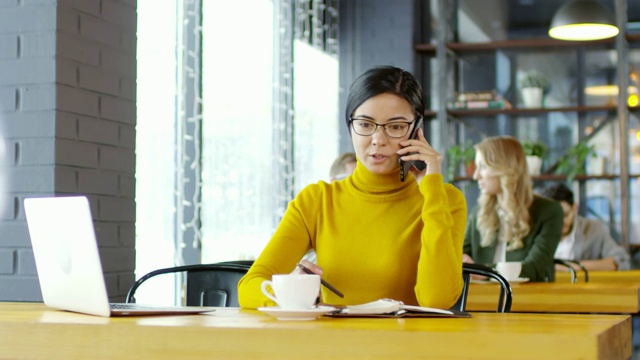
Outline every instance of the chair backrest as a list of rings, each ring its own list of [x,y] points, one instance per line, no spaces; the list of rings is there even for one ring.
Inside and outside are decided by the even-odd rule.
[[[186,305],[191,306],[204,306],[235,307],[239,307],[238,298],[237,285],[240,278],[246,274],[253,262],[251,261],[232,261],[223,263],[188,265],[161,269],[150,272],[142,277],[133,284],[128,293],[125,301],[129,303],[135,302],[135,292],[144,282],[152,277],[164,274],[185,272],[186,276]]]
[[[477,264],[463,263],[463,277],[464,283],[462,292],[458,300],[452,308],[459,311],[466,311],[466,306],[469,286],[471,279],[471,275],[478,275],[488,277],[495,280],[501,286],[499,298],[497,304],[497,312],[503,313],[510,312],[512,301],[512,291],[510,285],[506,279],[495,270],[485,265]]]
[[[571,274],[572,279],[572,283],[576,283],[577,281],[577,274],[575,268],[570,264],[574,264],[578,266],[584,272],[585,282],[588,282],[589,278],[588,275],[588,271],[579,261],[567,259],[563,259],[555,258],[554,260],[554,264],[557,264],[562,265],[568,268]]]

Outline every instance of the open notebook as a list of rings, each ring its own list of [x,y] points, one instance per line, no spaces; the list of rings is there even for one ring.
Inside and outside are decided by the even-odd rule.
[[[357,305],[350,305],[340,308],[338,311],[327,314],[326,316],[341,317],[471,317],[469,313],[448,309],[450,310],[410,305],[406,305],[400,301],[389,299],[382,299],[371,302]]]
[[[44,302],[48,307],[100,316],[106,316],[176,314],[189,314],[213,311],[211,307],[158,306],[135,304],[109,304],[88,198],[82,196],[66,197],[30,198],[24,199],[25,211],[34,254],[39,281]]]

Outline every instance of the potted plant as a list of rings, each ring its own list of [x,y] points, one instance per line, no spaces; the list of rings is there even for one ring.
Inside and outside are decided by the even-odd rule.
[[[453,181],[460,164],[463,164],[466,176],[471,177],[475,169],[475,149],[472,142],[470,140],[462,144],[457,144],[452,146],[447,150],[448,158],[447,176],[449,181]]]
[[[540,73],[536,70],[531,70],[524,73],[520,80],[520,86],[523,104],[525,108],[541,108],[542,106],[543,95],[549,86],[547,79]]]
[[[580,141],[575,145],[568,149],[566,153],[559,159],[557,164],[556,173],[561,174],[565,174],[567,178],[567,182],[572,182],[575,178],[576,175],[585,174],[585,164],[588,159],[596,157],[596,152],[594,146],[589,144],[585,141]]]
[[[543,161],[544,157],[548,154],[548,149],[547,145],[539,141],[524,141],[523,145],[530,176],[536,176],[540,175]]]

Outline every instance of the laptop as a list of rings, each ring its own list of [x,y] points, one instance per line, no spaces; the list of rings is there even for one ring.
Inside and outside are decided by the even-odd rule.
[[[132,315],[173,315],[201,313],[216,310],[212,307],[184,306],[160,306],[124,303],[109,303],[107,292],[95,235],[89,202],[85,196],[70,196],[68,197],[26,198],[24,202],[26,217],[42,294],[45,305],[58,309],[106,317]]]

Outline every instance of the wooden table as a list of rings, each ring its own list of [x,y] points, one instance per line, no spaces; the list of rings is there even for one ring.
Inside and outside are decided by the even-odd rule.
[[[636,282],[640,283],[640,270],[631,270],[627,271],[588,271],[589,278],[589,282]],[[571,276],[569,272],[556,272],[556,283],[566,283],[571,282]],[[577,283],[584,282],[584,272],[580,270],[581,271],[576,271],[577,275]]]
[[[374,358],[394,359],[417,358],[452,358],[532,359],[551,358],[574,359],[628,359],[631,355],[631,319],[628,315],[528,314],[473,313],[472,318],[423,318],[399,319],[333,318],[324,317],[314,321],[280,321],[254,310],[241,310],[233,308],[221,308],[211,314],[183,316],[103,318],[48,309],[40,303],[0,303],[0,358],[90,359],[95,358],[129,359],[250,358],[306,359],[311,358],[335,359]]]
[[[511,311],[516,312],[590,313],[619,314],[635,314],[640,313],[640,271],[628,271],[612,272],[604,271],[596,272],[589,272],[589,282],[585,284],[583,276],[578,276],[578,283],[570,283],[570,273],[557,273],[557,281],[553,283],[524,283],[511,285],[513,293],[513,299]],[[467,310],[472,311],[495,311],[497,304],[499,289],[498,284],[483,284],[471,283],[469,291]]]

